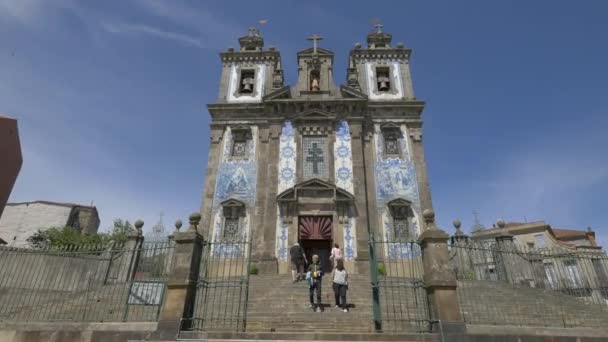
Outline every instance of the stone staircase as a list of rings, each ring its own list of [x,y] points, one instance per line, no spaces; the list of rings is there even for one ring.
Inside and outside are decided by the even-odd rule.
[[[602,304],[586,303],[583,298],[579,298],[552,290],[505,284],[500,282],[472,280],[464,281],[460,280],[457,289],[459,301],[465,322],[469,324],[478,324],[524,326],[567,327],[608,327],[608,305]]]
[[[249,297],[246,332],[312,332],[319,333],[336,332],[353,332],[366,333],[373,332],[372,294],[369,276],[357,275],[350,275],[347,296],[347,301],[350,311],[346,313],[339,309],[334,307],[334,295],[329,275],[323,280],[322,301],[324,311],[320,313],[314,312],[309,306],[309,292],[307,282],[303,281],[297,283],[293,283],[290,275],[258,275],[250,277]]]

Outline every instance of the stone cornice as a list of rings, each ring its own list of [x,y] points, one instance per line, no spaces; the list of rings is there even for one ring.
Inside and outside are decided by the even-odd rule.
[[[256,122],[270,120],[277,118],[293,117],[301,113],[312,110],[317,110],[334,114],[339,119],[346,118],[358,118],[369,117],[375,119],[392,119],[413,122],[419,121],[425,105],[425,101],[370,101],[360,98],[339,98],[329,99],[287,98],[285,99],[274,99],[257,103],[222,103],[208,104],[208,108],[212,121],[233,120],[251,120]]]
[[[229,51],[220,53],[221,62],[225,63],[238,62],[236,63],[245,62],[264,62],[269,61],[276,62],[280,61],[280,53],[277,51],[266,51]]]
[[[412,49],[398,48],[390,48],[386,49],[352,49],[349,54],[350,58],[354,60],[361,59],[376,59],[405,60],[409,60],[411,53]]]

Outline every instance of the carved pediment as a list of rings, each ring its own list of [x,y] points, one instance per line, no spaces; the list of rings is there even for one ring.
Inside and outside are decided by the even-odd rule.
[[[299,122],[306,121],[333,121],[336,119],[336,115],[332,113],[319,109],[312,108],[305,111],[301,112],[297,114],[293,117],[293,121]]]
[[[354,201],[354,196],[347,191],[339,188],[329,182],[315,178],[297,184],[293,187],[284,191],[277,196],[277,201],[295,201],[302,196],[311,196],[309,195],[324,197],[323,195],[329,194],[334,201]]]
[[[391,122],[386,122],[380,125],[380,126],[382,130],[387,129],[401,129],[401,125],[399,123]]]
[[[334,56],[334,54],[332,51],[318,47],[316,49],[316,55],[321,56]],[[315,52],[313,47],[299,51],[297,54],[298,56],[307,55],[311,55]]]
[[[236,199],[229,199],[219,204],[223,207],[245,207],[245,204],[242,202]]]
[[[398,199],[394,199],[387,203],[387,206],[391,207],[406,206],[411,207],[412,203],[411,201],[401,198],[396,198]]]

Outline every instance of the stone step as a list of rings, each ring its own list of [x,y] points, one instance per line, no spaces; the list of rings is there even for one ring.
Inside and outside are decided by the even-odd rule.
[[[382,342],[380,341],[425,342],[441,342],[441,337],[436,334],[401,334],[379,333],[353,333],[341,331],[339,332],[320,332],[294,331],[292,332],[248,332],[244,333],[226,332],[209,332],[205,333],[193,332],[182,332],[179,338],[193,341],[238,342],[242,342],[255,340],[260,341],[273,341],[277,342],[282,341],[375,341]]]

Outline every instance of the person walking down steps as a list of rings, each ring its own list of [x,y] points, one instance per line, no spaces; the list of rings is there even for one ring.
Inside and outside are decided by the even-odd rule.
[[[302,247],[296,242],[290,249],[290,255],[292,267],[292,279],[294,283],[304,278],[303,274],[305,265],[307,262],[306,258],[305,253]]]
[[[308,270],[306,277],[309,283],[309,296],[311,308],[317,312],[321,312],[322,310],[321,300],[322,296],[322,277],[323,275],[322,268],[319,262],[319,256],[315,254],[312,258],[312,263],[309,265]],[[316,305],[315,303],[314,298],[316,293]]]
[[[333,289],[335,297],[335,304],[336,308],[340,308],[344,312],[348,312],[346,300],[346,294],[348,287],[348,275],[346,270],[342,259],[338,259],[336,267],[333,271],[332,275],[333,283]]]
[[[336,267],[339,260],[342,260],[342,252],[340,249],[339,245],[336,243],[332,249],[331,251],[330,260],[332,261],[332,265],[334,268]]]

